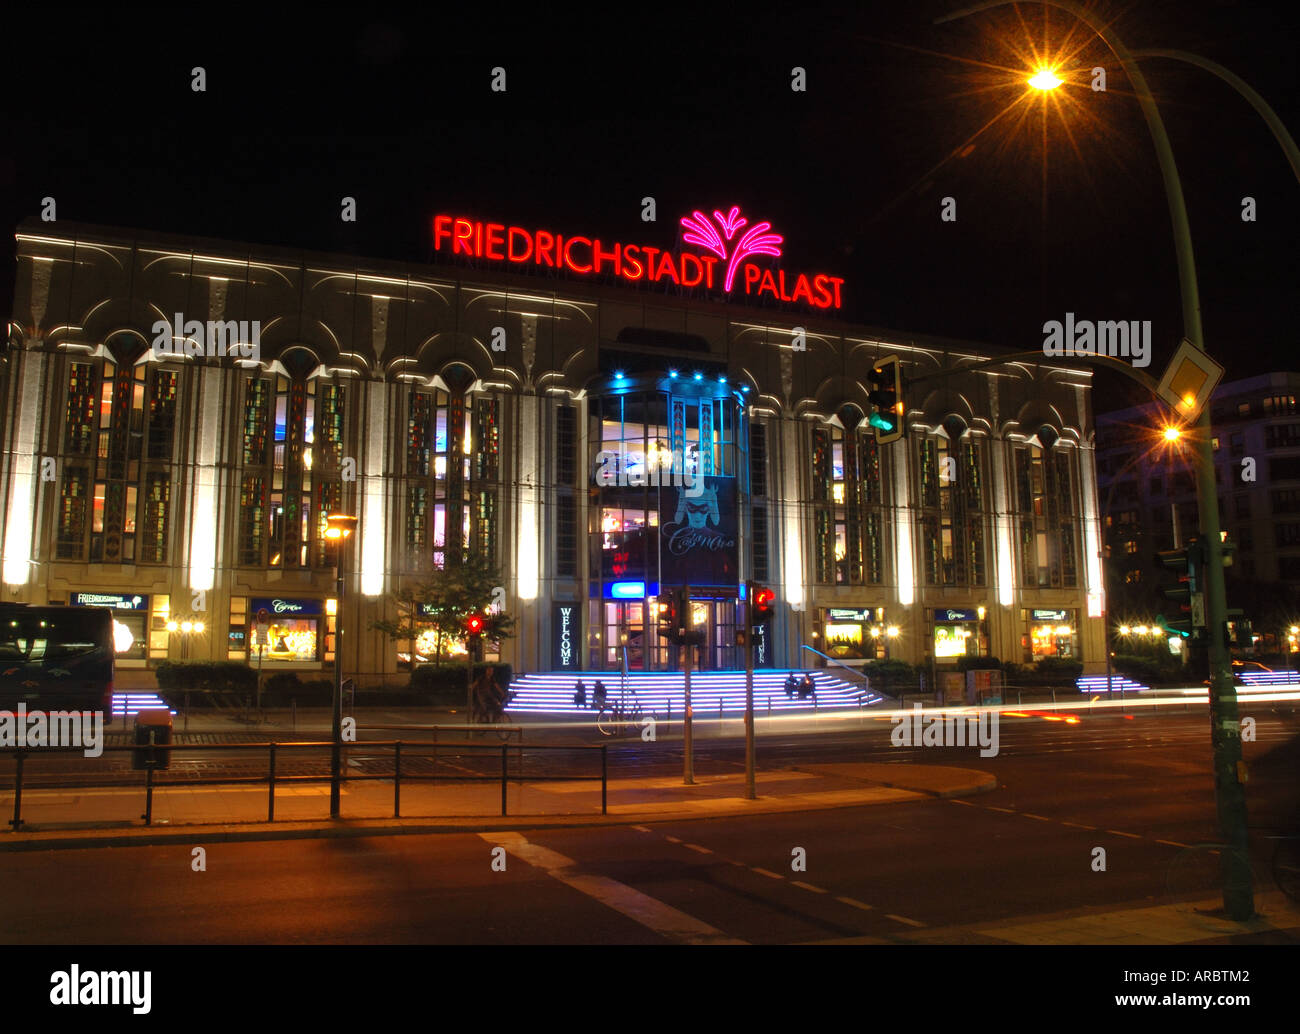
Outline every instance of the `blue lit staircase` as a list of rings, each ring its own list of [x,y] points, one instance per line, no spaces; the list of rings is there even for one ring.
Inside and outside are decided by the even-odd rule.
[[[512,695],[507,711],[517,715],[529,713],[561,715],[590,715],[594,683],[598,678],[605,684],[608,704],[618,702],[621,682],[626,688],[626,699],[639,701],[643,714],[680,717],[684,709],[684,680],[681,672],[631,673],[623,680],[617,671],[558,674],[544,673],[524,675],[513,680],[510,687]],[[789,671],[758,670],[754,675],[754,698],[756,715],[855,710],[881,702],[883,698],[831,673],[819,670],[811,673],[816,689],[816,705],[812,699],[787,698],[783,687]],[[692,672],[691,683],[693,709],[697,717],[717,716],[720,705],[723,715],[743,715],[745,707],[745,673],[741,671]],[[587,707],[574,706],[573,696],[578,679],[586,685]]]

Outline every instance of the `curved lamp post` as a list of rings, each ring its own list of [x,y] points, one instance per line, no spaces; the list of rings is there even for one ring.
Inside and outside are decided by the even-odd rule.
[[[1216,483],[1214,473],[1209,406],[1203,407],[1195,424],[1195,465],[1200,523],[1206,545],[1206,617],[1209,628],[1210,706],[1217,810],[1221,831],[1232,848],[1223,853],[1225,909],[1234,920],[1243,921],[1254,916],[1252,876],[1249,864],[1244,791],[1239,777],[1242,753],[1238,712],[1226,641],[1226,592]],[[1198,349],[1205,352],[1193,248],[1183,192],[1170,142],[1161,116],[1144,77],[1132,53],[1097,14],[1069,0],[1033,0],[1043,5],[1066,11],[1093,30],[1112,50],[1131,82],[1152,136],[1165,188],[1174,235],[1185,337]],[[938,25],[1019,0],[988,0],[935,20]]]

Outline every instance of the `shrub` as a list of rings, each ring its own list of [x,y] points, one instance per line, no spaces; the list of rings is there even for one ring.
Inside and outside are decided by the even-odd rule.
[[[916,686],[917,680],[917,669],[911,665],[900,660],[889,659],[872,661],[863,666],[862,671],[867,677],[872,690],[892,696]]]
[[[1003,664],[998,658],[994,657],[964,655],[958,658],[957,665],[958,671],[979,670],[991,670],[1003,668]]]
[[[409,688],[415,695],[435,704],[463,704],[466,698],[467,686],[467,674],[465,664],[440,666],[428,665],[418,666],[412,669]],[[512,667],[507,664],[474,664],[474,678],[485,669],[492,669],[494,678],[503,689],[508,686],[512,676]]]
[[[1037,680],[1046,685],[1053,685],[1066,684],[1073,686],[1077,678],[1082,674],[1083,666],[1081,662],[1063,658],[1043,658],[1034,667],[1034,674]]]
[[[160,691],[183,692],[190,690],[217,692],[244,692],[255,691],[257,682],[257,671],[239,662],[219,661],[161,662],[155,671]]]

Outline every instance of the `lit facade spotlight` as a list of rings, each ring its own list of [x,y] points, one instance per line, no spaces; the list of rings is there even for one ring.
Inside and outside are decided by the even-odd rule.
[[[1061,85],[1062,80],[1056,76],[1051,69],[1043,68],[1037,71],[1034,76],[1027,80],[1028,84],[1039,90],[1046,91],[1051,90]]]
[[[897,638],[900,633],[900,630],[898,626],[891,625],[887,628],[886,633],[887,637],[892,639]]]
[[[1129,626],[1125,625],[1121,625],[1119,629],[1119,634],[1122,636],[1126,636],[1130,635],[1132,630]]]

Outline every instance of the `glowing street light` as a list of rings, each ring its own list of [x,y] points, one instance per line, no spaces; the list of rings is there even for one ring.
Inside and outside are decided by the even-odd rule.
[[[1029,85],[1041,91],[1049,91],[1061,85],[1063,81],[1055,75],[1051,69],[1043,68],[1038,70],[1034,76],[1027,80]]]
[[[1164,440],[1171,443],[1177,441],[1181,438],[1182,432],[1181,428],[1173,426],[1166,426],[1163,431],[1163,436]]]
[[[328,514],[326,518],[325,538],[335,543],[336,551],[336,588],[337,612],[335,620],[335,646],[334,655],[335,671],[333,709],[333,727],[331,761],[331,783],[330,808],[331,818],[338,818],[340,813],[342,694],[342,635],[344,592],[345,582],[343,565],[345,540],[355,531],[358,524],[358,517],[341,514]]]

